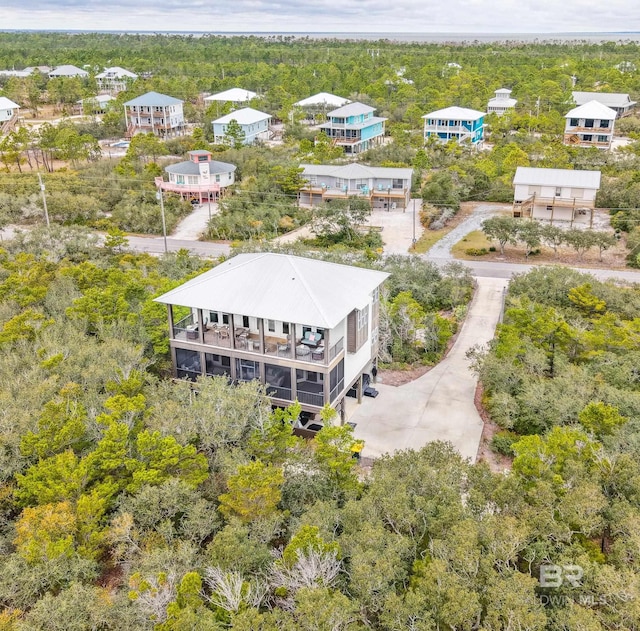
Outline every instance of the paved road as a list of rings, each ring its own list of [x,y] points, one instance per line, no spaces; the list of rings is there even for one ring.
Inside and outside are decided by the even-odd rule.
[[[477,378],[470,370],[466,352],[474,345],[487,343],[492,339],[502,306],[503,292],[508,280],[492,278],[480,278],[469,312],[456,341],[446,358],[426,374],[412,382],[398,387],[376,384],[380,395],[375,399],[365,398],[348,420],[356,423],[355,436],[365,441],[363,456],[374,457],[404,449],[419,449],[427,443],[436,440],[450,441],[463,457],[475,461],[482,433],[483,423],[474,405]]]
[[[176,239],[168,236],[167,241],[167,251],[174,252],[184,248],[193,254],[207,257],[216,258],[230,253],[230,247],[228,243],[205,242],[186,239]],[[137,252],[145,252],[153,254],[160,254],[164,253],[164,242],[162,237],[150,237],[127,236],[129,250],[130,249]]]

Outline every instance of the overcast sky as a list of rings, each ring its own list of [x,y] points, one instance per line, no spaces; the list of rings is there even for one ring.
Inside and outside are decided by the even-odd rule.
[[[292,0],[113,0],[107,3],[94,0],[0,0],[0,29],[39,29],[126,30],[268,32],[419,33],[530,33],[628,31],[633,29],[640,30],[640,3],[636,0],[608,0],[602,3],[591,0],[318,0],[303,2]]]

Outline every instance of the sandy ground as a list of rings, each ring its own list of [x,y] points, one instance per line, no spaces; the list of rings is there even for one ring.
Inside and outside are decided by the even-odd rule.
[[[192,211],[189,215],[179,222],[171,236],[173,239],[184,240],[199,240],[202,235],[206,230],[210,217],[214,215],[219,211],[218,204],[212,202],[210,205],[207,203],[200,205],[194,206]]]

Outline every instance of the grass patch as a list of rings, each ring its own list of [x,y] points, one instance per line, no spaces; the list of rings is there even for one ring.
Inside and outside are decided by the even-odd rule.
[[[489,249],[492,245],[492,243],[481,230],[473,231],[468,234],[462,239],[452,246],[451,251],[452,255],[456,258],[465,259],[477,258],[479,257],[467,254],[467,250],[473,250],[480,251],[484,248],[489,254]]]
[[[426,229],[416,243],[409,251],[412,253],[421,254],[425,253],[451,230],[455,226],[447,226],[438,230],[430,230]]]

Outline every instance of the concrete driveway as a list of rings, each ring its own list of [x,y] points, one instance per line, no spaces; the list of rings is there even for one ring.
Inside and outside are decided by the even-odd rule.
[[[380,383],[375,386],[381,394],[375,399],[365,397],[348,420],[356,423],[355,436],[366,441],[362,456],[374,457],[404,449],[419,449],[427,443],[437,440],[449,441],[463,457],[475,462],[484,425],[473,402],[478,379],[470,370],[466,353],[473,346],[487,344],[493,337],[502,307],[503,293],[508,283],[507,279],[477,278],[478,286],[467,317],[455,343],[447,357],[426,374],[412,382],[396,388]]]

